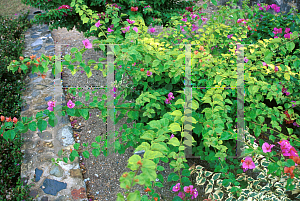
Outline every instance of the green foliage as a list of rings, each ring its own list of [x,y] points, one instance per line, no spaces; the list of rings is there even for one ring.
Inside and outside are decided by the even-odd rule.
[[[11,60],[20,58],[18,57],[22,55],[22,50],[24,50],[24,33],[30,26],[29,22],[26,20],[29,10],[27,13],[17,19],[12,20],[6,17],[0,16],[0,39],[1,37],[0,46],[0,93],[0,116],[11,117],[12,120],[15,117],[20,120],[21,107],[24,101],[21,99],[22,89],[24,89],[25,83],[19,81],[24,80],[26,76],[26,72],[17,73],[13,74],[6,69]],[[0,152],[1,170],[0,175],[2,182],[0,189],[0,200],[6,200],[6,196],[10,191],[10,196],[12,200],[32,200],[34,199],[29,197],[30,188],[33,184],[29,185],[21,183],[21,166],[24,154],[20,150],[24,142],[18,129],[10,130],[12,127],[12,122],[5,122],[3,125],[1,121],[0,126],[0,133],[3,134],[5,130],[9,134],[0,137],[0,146],[1,154]],[[20,122],[17,123],[19,129],[24,128],[24,125]]]

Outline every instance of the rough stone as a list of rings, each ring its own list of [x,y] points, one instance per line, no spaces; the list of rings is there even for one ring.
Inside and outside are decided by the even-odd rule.
[[[70,172],[70,176],[73,177],[82,178],[82,175],[80,169],[71,169]]]
[[[73,131],[71,127],[72,126],[64,126],[63,128],[59,129],[59,130],[56,136],[57,140],[59,140],[62,144],[65,147],[69,145],[73,145],[75,142],[73,136]]]
[[[52,138],[52,133],[51,133],[47,131],[42,131],[44,132],[38,132],[38,136],[43,140],[51,140]]]
[[[44,180],[43,184],[40,188],[47,194],[53,195],[56,196],[58,192],[62,190],[67,188],[67,183],[63,182],[60,182],[55,180],[49,179],[45,179],[45,182]],[[44,186],[45,187],[43,190],[42,186]]]
[[[43,172],[44,171],[37,168],[35,170],[35,176],[36,174],[35,179],[36,177],[35,182],[38,182],[39,181],[41,176],[42,176]]]
[[[62,177],[63,175],[64,170],[60,167],[62,166],[57,165],[59,166],[53,165],[52,166],[50,170],[50,174],[55,176],[58,177]]]

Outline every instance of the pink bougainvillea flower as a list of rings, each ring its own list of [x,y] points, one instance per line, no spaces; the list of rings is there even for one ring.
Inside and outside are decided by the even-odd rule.
[[[275,66],[275,72],[279,71],[278,70],[278,66]]]
[[[182,26],[184,27],[180,26],[181,31],[185,31],[184,28],[185,26],[186,28],[186,25]]]
[[[155,28],[151,28],[150,31],[152,33],[154,33],[156,31]]]
[[[68,107],[70,108],[74,108],[75,106],[75,105],[70,99],[67,104]]]
[[[263,7],[267,8],[266,9],[267,12],[270,8],[270,5],[267,5]]]
[[[258,3],[257,5],[260,6],[262,5]]]
[[[18,121],[18,120],[15,116],[13,119],[14,124],[15,123],[19,122]]]
[[[130,19],[126,19],[129,24],[131,24],[135,23],[135,21],[131,21]]]
[[[269,66],[264,62],[263,62],[263,66]]]
[[[135,33],[138,33],[138,29],[139,28],[135,27],[132,29],[137,32]]]
[[[245,63],[249,62],[248,61],[247,57],[245,57],[244,60]]]
[[[255,166],[254,162],[253,162],[251,157],[249,156],[248,155],[245,159],[245,161],[244,161],[242,166],[244,167],[242,168],[254,169],[255,167]]]
[[[193,187],[193,185],[188,185],[190,186],[186,186],[185,185],[184,190],[186,193],[190,193],[192,191]]]
[[[151,76],[152,74],[152,72],[148,71],[147,72],[147,76]]]
[[[190,199],[193,199],[197,197],[198,195],[197,189],[195,188],[194,190],[193,188],[190,194],[192,195],[192,198]]]
[[[166,97],[165,103],[167,104],[171,104],[169,99],[167,98]]]
[[[115,30],[113,30],[109,28],[108,27],[108,32],[113,32]]]
[[[168,95],[168,99],[170,100],[174,99],[173,93],[171,91]]]
[[[285,31],[285,33],[289,33],[290,32],[290,28],[286,28]]]
[[[232,34],[230,35],[228,35],[227,38],[232,39],[230,38],[234,35]]]
[[[177,183],[179,184],[175,184],[179,186],[176,186],[179,188],[175,188],[179,190],[174,190],[175,185],[174,187],[173,186],[173,191],[177,191],[180,190],[180,183]],[[170,137],[170,139],[174,137],[174,135],[173,133]]]
[[[126,26],[128,27],[122,27],[126,29],[121,31],[124,33],[125,33],[129,31],[130,27],[131,26]]]
[[[183,18],[185,19],[182,19],[182,21],[187,22],[187,18]]]
[[[100,20],[94,25],[97,27],[98,27],[103,24],[100,24]]]
[[[178,196],[182,199],[184,199],[185,195],[183,194],[185,193],[179,192]]]
[[[201,18],[204,24],[207,20],[207,18],[205,18],[201,17]]]
[[[290,34],[293,34],[291,32],[284,35],[285,38],[290,38]]]
[[[194,24],[193,23],[192,31],[194,31],[198,29],[199,27]]]
[[[262,146],[263,151],[264,153],[271,152],[271,148],[275,146],[276,145],[269,145],[266,141]]]
[[[49,107],[55,107],[55,101],[51,102],[53,101],[49,101],[48,104]]]
[[[173,188],[172,190],[175,192],[179,191],[180,189],[180,183],[177,183]],[[173,133],[170,139],[175,136],[173,135]]]
[[[85,48],[90,49],[92,48],[92,44],[90,43],[88,39],[82,41],[85,47]]]
[[[244,21],[244,19],[239,19],[238,18],[237,23],[240,23]]]

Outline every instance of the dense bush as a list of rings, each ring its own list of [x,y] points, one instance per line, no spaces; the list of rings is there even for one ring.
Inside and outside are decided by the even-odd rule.
[[[23,81],[27,74],[22,72],[13,73],[7,71],[7,65],[9,65],[10,61],[19,57],[24,49],[24,32],[31,26],[27,19],[29,11],[27,13],[14,20],[0,15],[0,38],[2,39],[0,42],[0,97],[0,116],[2,116],[20,119],[21,105],[25,101],[21,99],[22,89],[24,89],[25,84]],[[21,167],[24,153],[21,153],[20,149],[24,143],[20,133],[18,133],[15,139],[8,142],[0,135],[0,160],[1,164],[0,169],[1,169],[0,174],[1,181],[0,190],[0,200],[6,200],[6,196],[10,191],[10,198],[13,200],[33,200],[28,198],[29,190],[29,186],[27,185],[22,186],[20,179]],[[0,120],[0,131],[3,130],[4,126]]]

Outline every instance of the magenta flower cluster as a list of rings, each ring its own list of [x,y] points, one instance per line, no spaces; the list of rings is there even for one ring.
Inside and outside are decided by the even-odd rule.
[[[53,107],[55,107],[55,101],[49,101],[48,104],[49,107],[47,108],[49,111],[53,111]],[[74,108],[75,106],[75,105],[70,99],[67,104],[68,108]]]
[[[57,9],[55,10],[66,9],[70,9],[70,11],[72,11],[72,7],[71,7],[68,5],[63,5],[61,6]],[[64,11],[64,16],[68,16],[67,15]],[[60,12],[60,11],[59,10],[59,12]]]
[[[282,33],[282,28],[279,28],[279,29],[275,27],[273,33],[275,34],[274,38],[278,38],[279,37],[275,35],[281,33]],[[290,38],[290,36],[292,33],[291,31],[290,33],[290,28],[286,28],[285,31],[286,34],[284,34],[285,39],[286,38]]]
[[[171,91],[168,95],[168,97],[165,101],[166,104],[172,104],[169,102],[173,99],[174,99],[173,93]]]
[[[185,185],[184,190],[186,193],[190,193],[192,196],[191,200],[192,199],[193,199],[197,197],[198,195],[197,189],[195,189],[197,188],[193,189],[193,185],[188,185],[190,186],[186,186]],[[180,189],[180,183],[177,183],[173,188],[172,190],[175,192],[178,192]],[[183,194],[185,193],[179,192],[178,196],[182,199],[184,199],[185,195]]]

